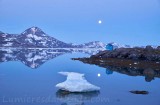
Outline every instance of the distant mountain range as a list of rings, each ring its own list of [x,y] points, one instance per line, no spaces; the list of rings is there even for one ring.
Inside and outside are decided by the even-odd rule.
[[[132,46],[128,45],[123,45],[113,42],[109,42],[111,43],[107,43],[113,46],[115,48],[132,48]]]
[[[110,44],[111,45],[115,48],[146,48],[146,46],[136,46],[124,45],[113,42],[109,42],[111,43],[107,43],[106,45]],[[147,45],[150,46],[155,49],[159,46],[157,45]]]
[[[18,34],[12,34],[4,33],[0,31],[0,47],[10,47],[27,48],[36,48],[34,47],[39,48],[105,48],[106,44],[102,43],[103,42],[95,41],[91,42],[78,45],[63,42],[55,38],[50,36],[43,32],[40,28],[36,27],[32,27],[28,29],[23,32],[24,33]]]

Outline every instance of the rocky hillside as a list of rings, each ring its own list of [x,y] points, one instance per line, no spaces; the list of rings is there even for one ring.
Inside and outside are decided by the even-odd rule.
[[[116,49],[112,51],[102,51],[95,55],[92,55],[91,58],[114,58],[125,59],[140,60],[156,61],[160,61],[160,47],[158,47],[155,49],[150,46],[145,47],[147,48],[122,48]]]

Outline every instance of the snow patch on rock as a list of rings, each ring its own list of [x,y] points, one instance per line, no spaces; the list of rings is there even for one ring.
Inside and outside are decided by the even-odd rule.
[[[3,44],[3,46],[8,47],[8,46],[12,46],[13,43],[9,42],[5,44]]]
[[[41,40],[43,38],[41,37],[36,36],[38,35],[28,34],[27,37],[32,38],[34,38],[36,40]]]

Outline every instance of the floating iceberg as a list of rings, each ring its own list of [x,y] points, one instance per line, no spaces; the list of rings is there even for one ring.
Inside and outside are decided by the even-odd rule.
[[[58,73],[66,76],[67,76],[67,80],[63,82],[56,85],[56,87],[62,90],[68,91],[71,92],[86,92],[99,91],[100,89],[100,87],[98,87],[90,83],[84,78],[84,74],[77,73],[73,72],[60,72]]]

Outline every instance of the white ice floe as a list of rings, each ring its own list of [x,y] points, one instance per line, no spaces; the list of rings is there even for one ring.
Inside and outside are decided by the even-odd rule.
[[[98,87],[90,83],[84,78],[84,74],[77,73],[73,72],[60,72],[58,73],[66,76],[67,76],[67,80],[63,82],[56,85],[56,87],[62,90],[68,91],[71,92],[84,92],[99,91],[100,89],[100,87]]]

